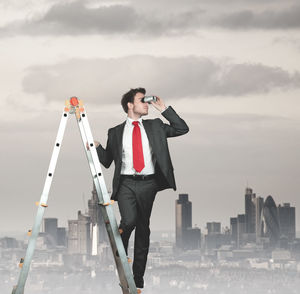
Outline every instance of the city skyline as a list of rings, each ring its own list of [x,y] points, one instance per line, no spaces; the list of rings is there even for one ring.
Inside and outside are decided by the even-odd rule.
[[[252,275],[264,272],[264,278],[268,272],[278,273],[280,268],[280,279],[291,278],[292,283],[298,283],[295,274],[300,271],[300,238],[295,237],[295,218],[296,208],[287,203],[277,205],[271,195],[264,199],[256,196],[252,188],[246,187],[244,197],[245,211],[230,220],[231,225],[230,229],[223,230],[220,222],[206,222],[206,231],[201,232],[199,228],[192,227],[192,205],[188,194],[179,194],[174,206],[176,234],[174,241],[165,233],[161,234],[158,240],[151,240],[148,262],[147,290],[157,287],[169,289],[177,285],[180,290],[182,283],[189,284],[187,290],[199,288],[199,284],[191,282],[200,279],[202,270],[217,271],[221,273],[220,280],[228,272],[229,276],[237,271],[246,271]],[[44,218],[43,231],[39,235],[30,274],[34,278],[38,273],[40,282],[29,282],[27,288],[36,291],[50,290],[54,293],[60,289],[66,289],[71,286],[66,283],[75,273],[83,274],[79,284],[91,291],[99,286],[97,282],[113,272],[115,267],[109,242],[103,238],[105,227],[101,218],[99,207],[96,200],[96,191],[94,185],[87,203],[89,209],[85,215],[79,210],[77,220],[68,220],[68,230],[58,226],[58,218]],[[16,282],[17,272],[14,265],[20,256],[23,256],[28,243],[28,237],[21,241],[10,237],[0,238],[0,255],[4,261],[0,266],[6,273],[4,282],[1,287],[6,287]],[[118,289],[115,278],[105,279],[104,285],[114,291]],[[190,280],[187,276],[182,280],[181,276],[192,270],[196,275]],[[53,273],[58,276],[63,273],[63,279],[53,284]],[[213,288],[218,279],[214,279],[213,284],[206,278],[206,287]],[[133,244],[131,239],[129,246],[128,256],[133,256]],[[265,290],[271,287],[263,282],[259,287]],[[170,273],[174,268],[177,275],[170,280]],[[228,291],[235,286],[231,283],[227,285]],[[281,289],[288,289],[287,284],[281,284]],[[21,257],[19,267],[23,266],[24,258]],[[168,273],[163,277],[161,271],[165,272],[168,266]],[[247,289],[251,289],[251,285],[246,285]],[[47,275],[51,269],[52,275]],[[240,282],[245,282],[241,276]],[[166,282],[161,282],[161,278]]]
[[[103,235],[103,221],[99,214],[100,213],[99,208],[97,210],[96,207],[97,198],[94,183],[91,192],[92,197],[87,200],[84,195],[82,200],[87,202],[83,204],[84,209],[81,207],[75,208],[78,214],[82,215],[82,217],[89,216],[94,220],[88,222],[95,224],[96,222],[95,218],[97,218],[100,225],[97,229],[101,241],[107,238],[106,234]],[[206,226],[209,224],[213,225],[216,224],[220,224],[220,232],[230,228],[232,216],[227,216],[227,220],[225,223],[220,221],[219,219],[211,219],[207,220],[200,226],[192,222],[192,216],[188,214],[192,214],[192,207],[191,203],[187,200],[190,206],[184,221],[189,223],[184,225],[184,227],[197,228],[201,228],[201,233],[211,230]],[[252,194],[253,190],[249,187],[246,187],[245,202],[244,206],[246,211],[237,211],[236,214],[242,216],[238,213],[244,213],[244,221],[249,227],[251,221],[247,219],[247,200],[247,193],[250,193],[252,199],[253,195],[255,200],[262,200],[262,206],[265,199],[259,195],[256,199],[256,193]],[[44,220],[56,220],[57,227],[68,227],[68,223],[76,221],[68,219],[65,221],[60,220],[58,216],[54,215],[45,216],[41,227],[41,232],[45,231],[45,225]],[[258,222],[257,217],[254,213],[254,222],[251,229],[245,226],[245,232],[253,233],[257,232],[257,228],[254,224]],[[174,215],[174,221],[173,228],[169,230],[153,230],[156,231],[177,231],[176,226],[177,220],[176,216],[179,212],[177,206],[179,205],[175,204],[175,208],[177,212]],[[22,234],[20,230],[12,231],[8,231],[2,230],[0,232],[0,236],[3,236],[7,233],[18,234],[19,237]],[[285,208],[290,207],[291,203],[287,201],[276,205],[277,209],[281,208],[282,210]],[[300,229],[297,231],[297,226],[295,222],[295,234],[300,236]],[[116,219],[118,220],[120,216],[119,215],[118,210],[114,210]],[[180,196],[178,197],[183,197],[185,195],[189,196],[188,192],[184,194],[176,194]],[[295,206],[294,208],[295,220],[298,213],[295,213]],[[76,214],[74,210],[74,215],[72,219],[76,218]],[[271,197],[271,195],[267,195],[266,199]],[[27,231],[23,233],[25,235]],[[31,226],[34,224],[32,222]],[[175,201],[178,203],[178,200]]]

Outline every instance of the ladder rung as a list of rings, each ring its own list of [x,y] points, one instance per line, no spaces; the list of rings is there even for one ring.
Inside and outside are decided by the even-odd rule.
[[[39,204],[41,203],[37,201],[35,203],[36,206],[42,205],[41,206],[46,208],[47,206],[48,208],[48,205],[44,203]]]
[[[103,203],[99,202],[99,205],[106,206],[113,205],[114,204],[114,200],[109,201],[111,202],[107,202]]]
[[[22,268],[23,267],[24,259],[25,258],[21,258],[20,260],[19,267]]]

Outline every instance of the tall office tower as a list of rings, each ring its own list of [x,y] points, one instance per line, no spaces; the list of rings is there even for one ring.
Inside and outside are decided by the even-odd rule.
[[[176,227],[176,246],[179,248],[184,249],[186,244],[185,243],[187,239],[186,240],[186,235],[187,229],[192,227],[192,204],[188,199],[188,194],[179,194],[179,199],[177,199],[175,203]]]
[[[107,243],[109,242],[103,217],[101,214],[97,193],[95,187],[93,183],[92,197],[88,202],[88,214],[91,218],[91,221],[93,230],[97,229],[96,230],[96,233],[93,233],[93,237],[94,239],[94,235],[97,239],[97,244],[105,242]]]
[[[262,212],[264,203],[264,199],[262,197],[259,197],[255,198],[255,213],[256,219],[255,223],[256,229],[255,228],[256,236],[256,240],[258,241],[261,236],[262,238]]]
[[[289,241],[293,241],[294,240],[296,236],[295,215],[295,207],[291,207],[289,203],[284,203],[283,206],[279,205],[278,208],[279,223],[280,231],[280,237],[286,237]]]
[[[237,246],[238,248],[242,246],[244,242],[244,236],[246,232],[246,219],[245,214],[239,214],[237,217]]]
[[[264,237],[270,238],[269,239],[271,248],[277,246],[279,239],[280,232],[279,229],[279,222],[278,211],[275,202],[272,197],[273,196],[268,196],[264,204],[262,212],[262,217],[263,233]]]
[[[255,233],[256,225],[256,219],[255,204],[256,194],[252,192],[254,191],[252,189],[247,187],[246,189],[245,198],[245,217],[246,229],[246,233],[251,234]]]
[[[201,232],[200,228],[193,228],[189,227],[191,228],[187,228],[186,233],[185,232],[186,239],[184,243],[184,249],[191,250],[201,249]]]
[[[68,223],[69,227],[68,242],[68,253],[71,254],[90,254],[91,252],[91,243],[90,232],[91,220],[90,216],[86,216],[82,214],[81,215],[81,211],[78,211],[78,219],[76,220],[69,220]]]
[[[57,244],[58,246],[62,246],[66,247],[67,245],[67,239],[66,228],[62,227],[58,227],[57,230]]]
[[[221,223],[219,222],[207,222],[206,226],[207,228],[207,233],[210,234],[220,234],[221,232]]]
[[[230,220],[230,229],[231,237],[231,241],[235,243],[236,246],[237,244],[237,217],[231,217]]]
[[[52,248],[56,247],[57,243],[57,227],[58,219],[56,218],[44,218],[44,230],[45,234],[46,242],[45,242],[48,248]]]

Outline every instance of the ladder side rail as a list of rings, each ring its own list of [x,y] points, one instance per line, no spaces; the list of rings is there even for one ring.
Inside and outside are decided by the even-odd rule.
[[[121,256],[124,256],[123,262],[128,262],[124,249],[124,255],[120,254],[119,254],[118,258],[116,254],[117,250],[116,240],[113,234],[113,231],[107,210],[109,206],[100,205],[101,214],[102,214],[105,224],[113,254],[117,268],[118,273],[120,281],[120,285],[122,288],[124,294],[129,294],[128,287],[128,281],[127,281],[121,258]],[[96,171],[91,154],[91,152],[85,149],[89,164],[91,173],[93,178],[93,180],[97,194],[99,204],[104,202],[102,195],[101,187],[96,175]],[[83,143],[88,142],[83,125],[81,119],[78,123]],[[135,287],[135,284],[132,284],[132,287]],[[120,246],[124,246],[121,243]],[[134,283],[133,280],[132,278],[132,283]],[[84,146],[86,148],[85,143]],[[122,242],[122,240],[119,241]],[[116,226],[117,228],[117,223]],[[133,293],[135,292],[130,292]]]
[[[80,133],[84,147],[85,152],[88,162],[92,176],[95,186],[100,184],[97,182],[99,181],[95,181],[96,175],[96,170],[94,165],[93,162],[91,154],[86,148],[86,147],[85,143],[88,142],[82,122],[77,120],[78,128],[79,126]],[[99,203],[104,203],[103,197],[101,189],[100,190],[100,195],[98,195],[98,199]]]
[[[104,214],[105,218],[107,231],[109,235],[114,257],[116,262],[120,278],[120,282],[122,282],[121,279],[125,278],[128,284],[131,293],[136,294],[137,290],[133,278],[128,262],[126,254],[121,237],[119,231],[117,222],[113,211],[113,207],[110,205],[105,206],[101,205],[102,211],[107,213]],[[99,203],[110,203],[110,199],[105,183],[100,163],[98,157],[90,127],[85,110],[77,121],[80,129],[85,151],[90,162],[91,170],[95,185],[98,197]],[[86,141],[89,145],[89,152],[86,148]],[[116,255],[117,250],[119,256],[117,259]],[[122,271],[120,271],[120,265],[122,266]],[[121,265],[118,261],[121,260]],[[100,198],[102,194],[103,199]],[[124,273],[125,277],[122,277]]]
[[[49,166],[43,190],[41,196],[37,213],[35,221],[29,240],[23,265],[19,276],[18,283],[13,293],[18,294],[23,294],[25,285],[36,245],[36,241],[39,233],[45,209],[47,206],[48,197],[56,165],[60,150],[61,144],[64,134],[67,122],[68,117],[68,113],[64,111],[61,119],[57,135]]]
[[[108,206],[100,205],[100,203],[104,203],[101,187],[99,181],[97,180],[96,171],[90,151],[85,149],[93,180],[97,194],[98,199],[102,216],[106,225],[106,228],[108,235],[110,243],[117,268],[118,273],[121,285],[127,285],[123,287],[126,289],[122,292],[128,294],[128,284],[123,267],[121,263],[120,257],[118,258],[117,259],[116,253],[117,251],[116,240],[114,240],[113,232],[112,228],[110,224],[109,217],[106,209],[107,207]],[[81,136],[83,143],[88,142],[83,125],[81,119],[78,123],[78,124],[80,131]],[[84,143],[84,147],[86,148],[86,146]]]

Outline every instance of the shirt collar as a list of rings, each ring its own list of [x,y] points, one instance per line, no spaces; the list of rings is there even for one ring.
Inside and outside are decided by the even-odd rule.
[[[132,122],[137,121],[139,122],[139,125],[142,125],[142,118],[137,119],[139,120],[134,120],[130,118],[127,116],[126,123],[127,124],[132,126]]]

